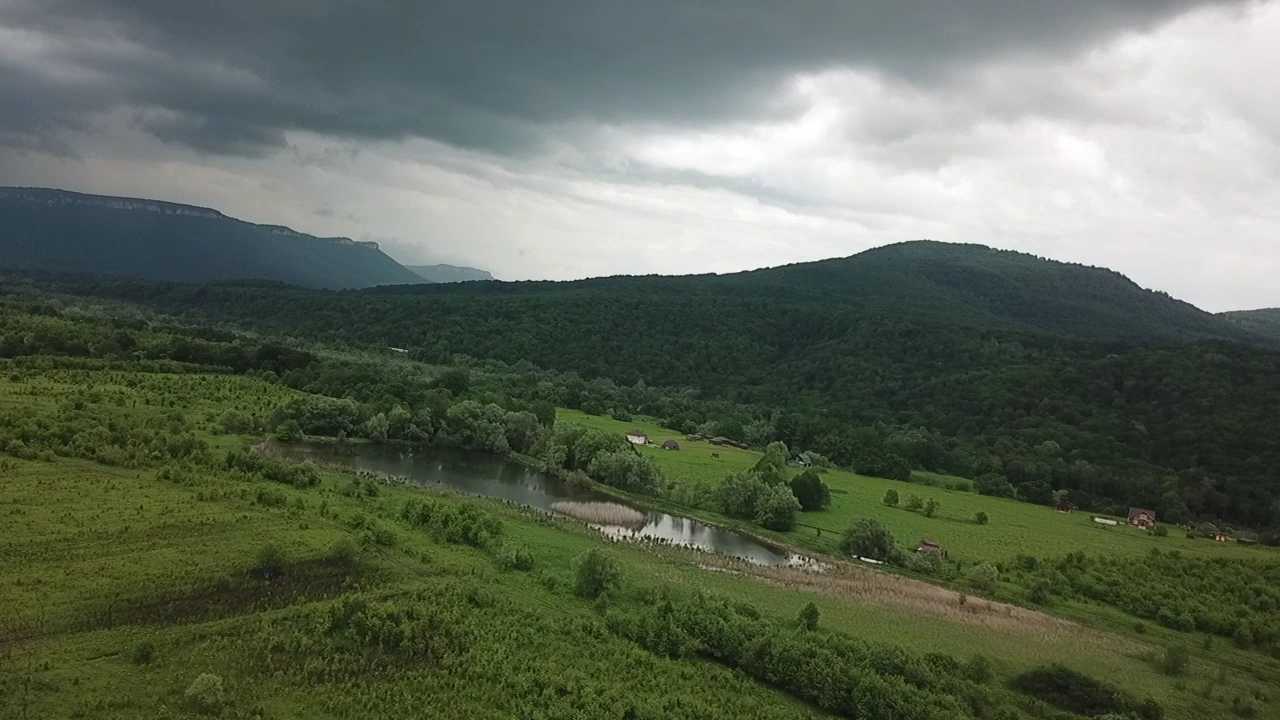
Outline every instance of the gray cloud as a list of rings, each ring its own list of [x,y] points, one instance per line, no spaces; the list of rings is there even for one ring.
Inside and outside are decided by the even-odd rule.
[[[396,258],[481,266],[509,279],[630,273],[727,271],[848,254],[888,242],[921,238],[978,242],[1119,269],[1139,281],[1213,309],[1280,304],[1273,279],[1280,271],[1280,98],[1264,84],[1280,59],[1280,2],[923,2],[505,2],[432,3],[296,0],[238,4],[108,0],[0,0],[0,155],[0,184],[48,185],[209,205],[246,219],[291,225],[307,232],[380,240]]]
[[[367,138],[429,137],[461,146],[511,152],[538,146],[566,121],[692,126],[774,116],[794,108],[778,85],[796,73],[844,66],[865,68],[927,86],[962,76],[979,60],[1067,53],[1118,33],[1147,27],[1199,3],[1188,0],[977,0],[961,3],[908,0],[888,2],[733,0],[692,2],[460,0],[456,2],[281,0],[225,4],[140,0],[9,0],[0,3],[0,27],[25,37],[27,48],[11,43],[0,54],[6,96],[27,98],[19,112],[0,114],[0,131],[16,138],[83,123],[92,111],[136,107],[142,125],[162,139],[213,152],[252,154],[281,144],[288,129]]]

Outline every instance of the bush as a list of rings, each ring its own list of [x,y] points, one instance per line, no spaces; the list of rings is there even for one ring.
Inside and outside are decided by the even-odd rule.
[[[991,592],[995,589],[999,576],[998,569],[990,563],[983,563],[976,566],[969,571],[967,578],[970,585],[984,592]]]
[[[820,613],[814,602],[808,602],[800,611],[798,615],[798,622],[802,628],[811,631],[817,629],[820,617]]]
[[[220,676],[209,673],[203,673],[197,677],[185,691],[184,698],[187,706],[196,712],[207,714],[214,714],[220,711],[225,702],[225,694],[222,680]]]
[[[254,564],[251,569],[254,574],[267,579],[281,574],[285,566],[285,557],[279,547],[271,542],[260,547],[256,555]]]
[[[533,556],[526,548],[507,545],[500,553],[498,557],[500,566],[508,570],[531,571],[534,567],[535,561]]]
[[[256,503],[265,507],[282,507],[286,505],[288,500],[287,496],[282,492],[273,488],[259,488],[256,493],[255,499]]]
[[[276,427],[275,434],[276,439],[282,442],[294,442],[303,439],[303,433],[300,425],[296,420],[290,419],[281,423]]]
[[[994,677],[994,672],[989,659],[984,656],[978,655],[974,655],[965,665],[963,669],[964,675],[973,682],[979,684],[988,684]]]
[[[717,502],[721,511],[728,516],[743,519],[752,519],[755,515],[759,497],[763,494],[766,486],[756,474],[743,472],[730,475],[725,478],[716,490]]]
[[[791,492],[799,503],[800,509],[806,512],[820,511],[830,506],[831,496],[829,488],[823,481],[818,473],[812,469],[807,469],[790,480]]]
[[[923,512],[925,516],[930,518],[934,517],[940,507],[940,503],[933,498],[929,498],[925,503],[923,508]]]
[[[129,658],[132,663],[136,665],[146,665],[151,663],[155,657],[155,648],[152,642],[145,640],[137,643],[132,647],[129,653]]]
[[[866,557],[882,561],[890,560],[895,553],[896,547],[892,534],[875,520],[867,517],[859,520],[847,529],[840,543],[840,549],[845,555]]]
[[[757,499],[754,518],[755,522],[770,530],[781,531],[789,531],[795,526],[795,513],[801,509],[801,505],[790,489],[784,486],[765,485]]]
[[[899,495],[896,489],[890,489],[886,490],[883,500],[883,504],[889,507],[897,507],[899,503]]]
[[[616,561],[601,551],[593,549],[580,558],[577,565],[575,591],[578,596],[587,599],[595,599],[616,591],[620,585],[621,575]]]
[[[1179,676],[1184,674],[1190,661],[1190,653],[1187,647],[1182,644],[1175,644],[1166,648],[1164,655],[1160,664],[1161,669],[1165,674],[1173,676]]]
[[[921,510],[924,506],[923,500],[918,496],[914,494],[909,495],[905,505],[906,509],[913,511]]]
[[[974,517],[975,522],[980,525],[985,525],[989,523],[989,517],[987,513],[983,511],[978,511]]]
[[[602,483],[624,490],[649,495],[656,495],[661,485],[661,474],[652,460],[628,450],[601,453],[592,459],[587,469],[588,475]]]
[[[1167,537],[1169,533],[1167,526],[1163,525],[1158,525],[1152,529],[1152,535],[1159,537]]]
[[[350,537],[343,536],[333,543],[326,554],[326,559],[331,563],[344,566],[348,566],[353,565],[356,561],[358,553],[357,547]]]

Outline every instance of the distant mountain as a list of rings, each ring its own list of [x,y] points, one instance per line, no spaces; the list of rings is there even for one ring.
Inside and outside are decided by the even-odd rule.
[[[1219,316],[1241,328],[1261,337],[1280,342],[1280,308],[1270,308],[1257,310],[1221,312]]]
[[[451,283],[473,281],[487,281],[495,279],[489,271],[470,267],[445,264],[437,264],[435,265],[408,265],[407,268],[429,282],[436,283]]]
[[[0,187],[0,267],[68,272],[82,272],[184,282],[205,282],[236,279],[265,279],[314,288],[356,288],[387,284],[422,282],[418,276],[382,252],[377,244],[337,237],[321,238],[276,225],[259,225],[231,218],[213,209],[154,200],[92,195],[53,189]]]

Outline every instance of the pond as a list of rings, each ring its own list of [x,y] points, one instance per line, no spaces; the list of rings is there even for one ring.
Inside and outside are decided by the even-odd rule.
[[[610,537],[634,541],[655,541],[690,547],[734,557],[759,565],[804,565],[808,559],[767,545],[740,533],[685,517],[635,508],[600,493],[570,487],[554,478],[502,457],[451,449],[434,448],[413,452],[392,446],[350,445],[339,449],[329,444],[297,443],[284,444],[272,441],[263,448],[269,453],[294,460],[312,460],[318,463],[338,465],[372,473],[403,477],[418,485],[446,487],[467,494],[496,498],[583,520]]]

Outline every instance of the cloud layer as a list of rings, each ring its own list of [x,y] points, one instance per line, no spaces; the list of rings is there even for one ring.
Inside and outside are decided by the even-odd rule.
[[[380,239],[405,260],[429,259],[481,264],[503,277],[576,277],[601,273],[729,270],[848,253],[882,243],[919,237],[985,243],[1112,267],[1212,309],[1280,304],[1269,278],[1280,268],[1280,93],[1265,91],[1268,68],[1280,65],[1280,7],[1272,3],[1117,2],[765,2],[259,2],[230,13],[207,3],[0,0],[0,94],[22,100],[0,115],[0,181],[159,197],[210,205],[256,220],[290,223],[309,231]]]

